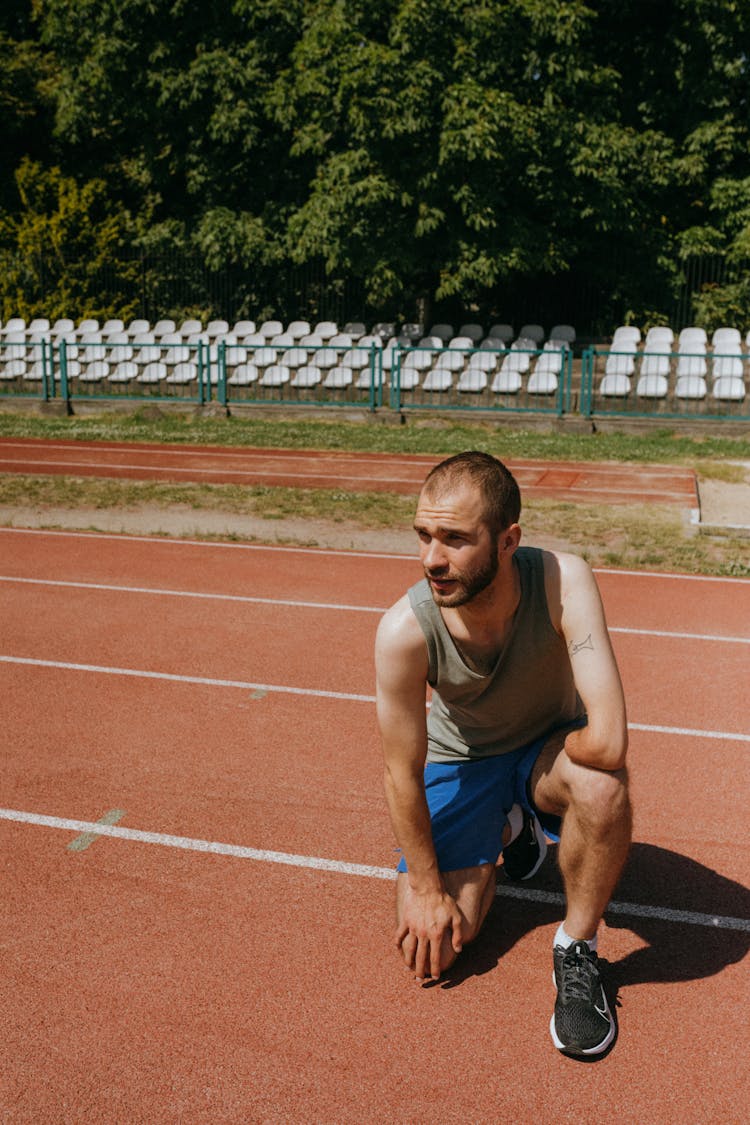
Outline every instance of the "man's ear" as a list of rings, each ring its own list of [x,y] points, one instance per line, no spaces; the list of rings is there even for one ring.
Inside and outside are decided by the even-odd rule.
[[[498,540],[498,544],[500,552],[506,552],[512,555],[520,544],[522,533],[521,527],[516,523],[510,525],[500,533]]]

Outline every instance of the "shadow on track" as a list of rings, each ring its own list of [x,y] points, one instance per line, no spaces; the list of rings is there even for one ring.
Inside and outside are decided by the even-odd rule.
[[[673,910],[739,920],[733,927],[712,926],[609,911],[604,916],[609,928],[626,928],[639,936],[646,944],[617,962],[606,961],[606,949],[601,950],[608,991],[614,1001],[620,989],[639,984],[677,982],[709,977],[742,960],[750,948],[750,889],[689,858],[651,844],[637,843],[632,846],[628,862],[615,894],[616,901],[631,903],[658,911]],[[426,987],[454,988],[469,978],[490,972],[521,937],[539,926],[558,924],[564,911],[560,905],[500,897],[494,902],[481,933],[437,983]],[[554,858],[556,850],[553,846],[538,877],[521,886],[559,893],[563,889]],[[498,883],[505,881],[500,867]]]

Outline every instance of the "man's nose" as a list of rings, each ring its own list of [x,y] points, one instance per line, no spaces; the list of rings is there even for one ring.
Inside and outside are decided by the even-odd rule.
[[[433,540],[424,548],[422,561],[426,569],[435,570],[443,568],[448,564],[445,555],[442,544],[437,540]]]

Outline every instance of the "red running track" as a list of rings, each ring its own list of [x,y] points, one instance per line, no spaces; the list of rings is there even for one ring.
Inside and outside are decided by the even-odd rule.
[[[559,880],[552,859],[528,886],[502,889],[484,932],[439,987],[419,988],[399,965],[391,948],[393,843],[385,810],[372,699],[372,640],[380,612],[419,575],[414,561],[404,557],[0,529],[1,660],[6,746],[1,832],[5,873],[3,1057],[0,1116],[10,1121],[287,1122],[531,1122],[551,1116],[562,1122],[739,1122],[745,1119],[748,991],[744,959],[750,943],[750,850],[740,826],[746,822],[750,745],[745,702],[750,642],[750,581],[598,572],[628,698],[636,821],[634,850],[600,937],[611,989],[618,996],[619,1040],[610,1055],[589,1066],[560,1056],[549,1041],[551,938],[561,913]],[[117,823],[68,847],[106,813]]]
[[[0,472],[7,472],[105,476],[138,479],[333,488],[416,494],[429,468],[439,459],[429,456],[191,446],[170,446],[139,443],[64,441],[43,439],[0,438]],[[649,502],[672,503],[696,510],[698,504],[696,480],[693,471],[671,466],[507,460],[524,495],[595,502]]]

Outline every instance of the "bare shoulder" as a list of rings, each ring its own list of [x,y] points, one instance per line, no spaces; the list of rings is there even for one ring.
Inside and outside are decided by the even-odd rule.
[[[377,632],[377,648],[380,650],[405,652],[414,651],[425,647],[424,635],[413,611],[408,595],[407,593],[388,609],[380,621]]]
[[[411,606],[408,595],[404,596],[385,613],[378,626],[375,648],[375,660],[379,684],[397,684],[401,685],[419,683],[423,686],[427,674],[428,664],[427,646],[424,635]]]
[[[545,585],[550,615],[554,626],[560,631],[564,612],[575,607],[600,606],[599,592],[592,569],[586,560],[575,554],[566,552],[544,550],[542,554],[544,567]]]

